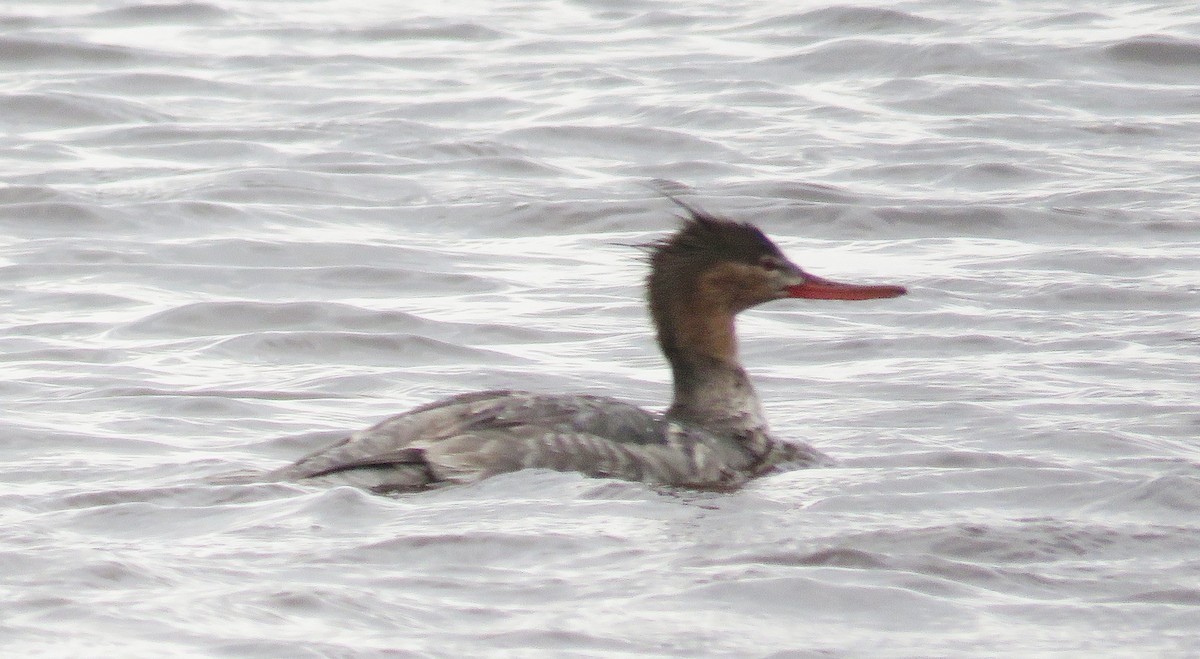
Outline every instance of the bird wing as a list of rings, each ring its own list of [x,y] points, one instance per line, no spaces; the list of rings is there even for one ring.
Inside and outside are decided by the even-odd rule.
[[[662,420],[635,406],[612,399],[595,396],[557,396],[502,390],[464,394],[443,399],[389,418],[308,455],[289,466],[268,474],[278,480],[313,478],[353,470],[374,470],[376,478],[389,468],[403,473],[397,477],[408,486],[414,481],[469,481],[496,473],[530,467],[542,467],[629,478],[634,469],[629,447],[650,443],[660,434]]]

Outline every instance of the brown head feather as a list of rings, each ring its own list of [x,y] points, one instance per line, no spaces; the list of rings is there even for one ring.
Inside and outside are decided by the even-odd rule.
[[[687,212],[683,225],[673,234],[643,245],[648,252],[648,259],[653,269],[688,264],[702,266],[710,266],[716,262],[727,261],[751,264],[756,263],[764,256],[782,257],[782,251],[760,230],[751,224],[724,219],[689,205],[674,197],[668,197]]]
[[[714,272],[729,273],[731,263],[741,267],[758,266],[764,257],[787,261],[781,251],[769,238],[753,225],[720,218],[689,205],[673,197],[668,197],[688,213],[677,232],[645,245],[651,269],[647,281],[647,292],[650,309],[658,334],[658,340],[669,361],[678,366],[682,335],[687,335],[686,343],[696,347],[706,341],[729,342],[722,352],[732,352],[732,316],[713,315],[714,308],[735,312],[771,298],[766,296],[745,298],[734,280],[725,280],[718,299],[713,297]],[[714,325],[703,329],[694,325],[693,320]]]

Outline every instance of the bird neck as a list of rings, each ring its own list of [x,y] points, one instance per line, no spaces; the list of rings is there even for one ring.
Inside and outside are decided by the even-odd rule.
[[[668,418],[697,424],[709,429],[740,436],[749,433],[766,435],[767,425],[760,401],[738,357],[734,312],[697,296],[685,296],[666,300],[651,300],[651,308],[659,344],[672,370],[674,389],[672,403],[666,414]]]

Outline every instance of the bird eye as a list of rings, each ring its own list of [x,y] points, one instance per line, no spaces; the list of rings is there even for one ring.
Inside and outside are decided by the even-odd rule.
[[[782,269],[782,264],[776,259],[769,257],[765,257],[759,260],[759,267],[769,272],[774,272]]]

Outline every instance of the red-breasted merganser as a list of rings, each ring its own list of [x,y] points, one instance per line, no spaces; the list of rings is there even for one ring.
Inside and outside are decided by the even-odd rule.
[[[657,414],[612,398],[590,395],[544,394],[505,390],[466,393],[430,403],[385,420],[268,475],[274,479],[354,485],[381,492],[415,490],[442,484],[471,482],[497,474],[529,468],[542,468],[665,485],[711,489],[733,489],[782,465],[809,466],[825,463],[828,458],[808,444],[778,440],[770,434],[760,401],[738,359],[734,315],[756,305],[778,299],[862,300],[897,297],[907,292],[900,286],[842,284],[810,275],[789,260],[775,244],[753,225],[718,218],[675,200],[689,215],[677,232],[647,245],[651,269],[647,282],[648,303],[659,345],[671,368],[674,385],[673,401],[665,413]]]

